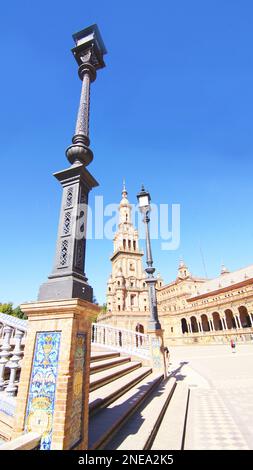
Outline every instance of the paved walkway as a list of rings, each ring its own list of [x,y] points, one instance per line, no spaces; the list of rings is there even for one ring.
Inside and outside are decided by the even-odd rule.
[[[189,450],[207,450],[211,449],[228,450],[239,450],[253,449],[253,345],[237,345],[236,353],[232,353],[230,346],[218,346],[201,346],[171,347],[171,370],[174,370],[178,380],[188,384],[190,391],[190,396],[184,449]]]

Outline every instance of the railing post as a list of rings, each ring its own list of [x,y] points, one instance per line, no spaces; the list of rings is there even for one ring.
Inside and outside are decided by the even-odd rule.
[[[4,388],[5,382],[4,378],[5,374],[5,369],[10,357],[11,353],[11,349],[10,340],[13,329],[9,326],[5,326],[3,330],[4,334],[3,344],[2,345],[2,349],[0,353],[0,390],[2,391]]]
[[[15,335],[15,347],[13,351],[12,350],[12,355],[8,363],[8,367],[9,367],[11,372],[10,375],[9,383],[6,389],[7,394],[10,396],[15,396],[18,386],[15,382],[16,378],[17,371],[20,367],[20,361],[23,355],[23,353],[21,349],[21,342],[24,335],[24,331],[16,330]]]

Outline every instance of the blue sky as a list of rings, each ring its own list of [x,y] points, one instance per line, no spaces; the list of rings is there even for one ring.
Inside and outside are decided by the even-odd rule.
[[[61,194],[61,187],[51,174],[68,166],[64,153],[73,135],[81,84],[78,78],[76,64],[71,53],[73,33],[95,22],[99,25],[108,53],[105,59],[107,67],[100,71],[91,91],[91,117],[90,136],[94,159],[89,169],[101,185],[91,193],[91,205],[95,195],[103,195],[105,203],[119,202],[123,176],[126,180],[130,199],[133,203],[142,182],[149,188],[154,203],[181,203],[181,247],[176,251],[161,251],[160,240],[152,242],[155,265],[167,282],[174,278],[180,256],[184,257],[194,275],[204,275],[201,246],[209,278],[218,275],[222,261],[232,270],[252,263],[253,227],[252,219],[253,91],[252,19],[253,5],[251,1],[221,0],[196,0],[118,1],[112,0],[91,2],[77,1],[14,1],[1,4],[0,34],[1,72],[0,78],[1,100],[0,126],[1,132],[1,242],[0,301],[22,302],[36,299],[39,286],[52,270]],[[103,303],[107,277],[110,272],[109,256],[112,251],[112,242],[108,240],[90,240],[87,247],[86,271],[98,300]]]

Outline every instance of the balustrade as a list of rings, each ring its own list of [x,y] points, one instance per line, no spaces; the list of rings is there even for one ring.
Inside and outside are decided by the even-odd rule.
[[[10,396],[15,396],[18,388],[18,373],[21,367],[21,360],[24,354],[24,347],[23,340],[26,334],[27,326],[27,321],[23,320],[1,313],[0,314],[0,391],[5,391]]]
[[[122,352],[128,353],[135,356],[139,356],[143,358],[150,358],[149,336],[141,333],[129,330],[123,328],[119,328],[113,327],[105,324],[97,323],[93,323],[92,326],[92,344],[104,347],[108,349],[116,350]]]

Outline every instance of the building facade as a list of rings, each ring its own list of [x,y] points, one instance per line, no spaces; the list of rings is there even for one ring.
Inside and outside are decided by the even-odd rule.
[[[253,265],[230,273],[223,265],[220,275],[213,279],[209,279],[193,276],[182,259],[179,265],[176,279],[165,286],[162,279],[158,274],[157,283],[157,299],[159,319],[164,330],[165,345],[196,343],[226,343],[232,338],[238,341],[252,341],[253,337]],[[112,271],[107,284],[107,311],[99,316],[98,321],[120,328],[124,328],[141,332],[146,332],[149,318],[149,306],[147,285],[145,281],[146,277],[142,262],[143,252],[139,247],[139,239],[138,232],[134,227],[132,221],[132,207],[128,200],[128,194],[124,184],[119,210],[119,226],[114,238],[114,251],[111,257]]]
[[[253,265],[240,269],[230,273],[223,265],[220,276],[210,280],[197,280],[189,276],[189,280],[192,279],[192,283],[196,283],[184,297],[182,293],[185,287],[183,280],[177,278],[176,282],[164,286],[158,289],[158,304],[159,316],[165,332],[165,338],[168,344],[203,343],[211,343],[213,342],[224,343],[233,338],[237,341],[252,341],[253,337]]]

